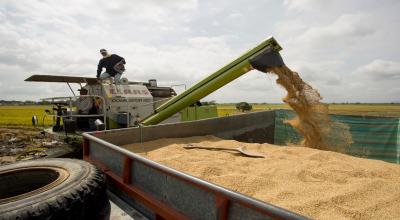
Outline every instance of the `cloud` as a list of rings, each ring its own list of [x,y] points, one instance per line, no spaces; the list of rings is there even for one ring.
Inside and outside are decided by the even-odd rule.
[[[400,61],[393,61],[377,59],[365,65],[358,68],[357,71],[361,74],[365,74],[371,77],[376,80],[382,81],[387,80],[398,80],[399,84],[400,82]]]
[[[243,0],[234,1],[160,0],[139,1],[75,0],[60,2],[44,0],[16,1],[4,0],[0,2],[0,99],[37,99],[51,95],[69,95],[69,88],[62,84],[30,83],[22,81],[32,74],[44,74],[94,76],[99,58],[98,49],[105,48],[124,57],[127,61],[126,75],[130,80],[143,81],[154,78],[158,80],[160,85],[182,84],[191,85],[217,70],[251,48],[267,36],[274,35],[283,47],[282,56],[289,67],[299,72],[302,77],[314,87],[318,88],[327,101],[389,101],[398,100],[398,69],[400,53],[396,46],[400,33],[396,28],[400,22],[398,14],[400,2],[393,0],[378,2],[373,0],[337,1],[302,0],[270,1],[256,0],[249,3]],[[246,100],[256,102],[279,102],[285,93],[275,82],[274,76],[252,71],[217,91],[207,98],[223,102]]]
[[[275,26],[275,36],[284,48],[282,52],[285,63],[293,69],[298,71],[303,78],[313,86],[319,89],[325,101],[355,101],[376,102],[399,101],[399,97],[396,93],[396,85],[399,79],[393,80],[396,74],[387,70],[393,70],[395,66],[392,62],[397,63],[399,51],[392,45],[396,45],[396,38],[400,38],[400,32],[392,28],[400,23],[397,11],[400,7],[399,2],[391,1],[381,4],[371,0],[359,1],[340,1],[289,0],[284,3],[286,7],[284,18],[278,21]],[[391,62],[379,62],[380,71],[367,71],[367,69],[376,69],[377,64],[375,60],[383,60]],[[378,80],[372,76],[382,78]]]
[[[304,11],[308,12],[309,11],[320,10],[325,9],[330,6],[332,1],[330,0],[326,0],[322,1],[318,0],[285,0],[284,3],[287,6],[288,10],[295,11]]]
[[[327,47],[331,47],[340,44],[353,44],[357,42],[361,38],[367,37],[375,32],[375,24],[369,19],[367,15],[361,14],[343,14],[332,23],[328,25],[324,25],[308,28],[303,34],[299,36],[298,41],[301,42],[309,42],[315,48]]]
[[[9,18],[0,22],[0,39],[8,44],[0,45],[0,61],[5,64],[0,72],[12,72],[18,74],[18,78],[9,78],[15,86],[11,88],[1,88],[0,91],[8,91],[8,93],[2,93],[5,99],[22,97],[22,87],[31,90],[39,89],[46,91],[41,83],[27,83],[22,81],[32,74],[45,74],[90,76],[94,78],[99,57],[98,49],[104,47],[126,58],[127,62],[127,71],[124,76],[137,81],[146,81],[151,78],[157,78],[161,85],[168,85],[182,83],[190,85],[210,73],[229,60],[232,51],[225,41],[224,36],[213,37],[207,36],[188,37],[183,41],[171,43],[164,40],[156,40],[162,43],[154,44],[145,40],[131,40],[130,35],[135,32],[139,34],[144,31],[143,37],[160,35],[158,30],[146,29],[144,25],[139,25],[139,31],[135,29],[126,35],[115,34],[118,28],[108,26],[114,22],[115,18],[111,18],[111,23],[105,22],[105,27],[111,29],[108,36],[101,35],[107,30],[101,30],[96,27],[85,28],[86,24],[86,17],[83,18],[83,22],[78,22],[76,14],[81,10],[66,10],[62,13],[54,13],[51,8],[57,11],[60,6],[47,2],[40,2],[39,5],[47,3],[33,13],[21,4],[10,4],[14,6],[12,10],[3,10],[6,8],[0,8],[1,14]],[[196,6],[196,1],[189,1],[180,5],[180,0],[170,5],[163,7],[159,1],[151,1],[150,3],[140,4],[134,9],[143,8],[160,10],[167,18],[169,13],[193,10]],[[163,19],[159,27],[173,27],[181,24],[181,16],[169,17],[173,20]],[[121,1],[114,5],[109,5],[99,11],[116,10],[120,7],[126,7],[131,1]],[[49,87],[65,95],[70,95],[68,88],[52,83]],[[128,11],[123,17],[122,21],[130,20],[134,23],[141,19],[137,15],[134,19],[130,18],[132,12]],[[26,92],[26,99],[39,99],[35,95],[44,93]],[[105,20],[97,15],[90,18],[101,22]],[[27,34],[23,27],[29,26],[33,30]],[[150,18],[146,22],[160,23]],[[29,16],[33,19],[25,19]],[[35,85],[29,89],[29,85]],[[41,32],[47,33],[42,36]],[[49,92],[46,96],[53,94]],[[176,19],[176,23],[171,21]]]
[[[299,58],[319,61],[314,58],[321,58],[326,59],[329,57],[348,56],[347,52],[353,48],[358,48],[366,45],[361,44],[366,41],[370,41],[372,36],[378,31],[376,22],[374,19],[363,13],[358,13],[356,14],[345,14],[341,15],[334,20],[328,23],[323,22],[312,26],[305,26],[303,21],[295,20],[289,20],[282,24],[284,25],[288,24],[288,27],[284,28],[278,27],[278,31],[281,31],[280,34],[285,39],[283,43],[287,48],[291,48],[292,51],[290,55]],[[298,33],[297,35],[293,35],[293,33]]]

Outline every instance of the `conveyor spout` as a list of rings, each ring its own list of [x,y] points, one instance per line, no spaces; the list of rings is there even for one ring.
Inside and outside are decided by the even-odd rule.
[[[196,84],[184,92],[177,96],[176,96],[157,108],[154,113],[142,121],[142,125],[153,125],[159,123],[192,104],[201,99],[220,88],[253,69],[264,71],[269,67],[280,66],[285,65],[279,53],[282,48],[273,37],[270,37],[252,49],[248,51],[238,58],[207,77]]]

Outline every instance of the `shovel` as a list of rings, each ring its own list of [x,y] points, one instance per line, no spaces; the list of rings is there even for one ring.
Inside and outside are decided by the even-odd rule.
[[[190,144],[188,145],[183,147],[186,149],[199,149],[216,150],[222,150],[235,151],[240,153],[246,156],[251,157],[259,158],[263,158],[266,157],[262,154],[257,152],[247,150],[245,147],[232,148],[216,147],[209,147],[197,146]]]

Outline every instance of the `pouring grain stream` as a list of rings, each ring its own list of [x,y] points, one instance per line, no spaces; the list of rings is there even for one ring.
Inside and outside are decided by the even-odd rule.
[[[339,122],[333,122],[329,119],[328,110],[328,105],[321,102],[322,98],[318,91],[302,80],[298,73],[290,70],[287,66],[284,65],[280,67],[271,67],[264,70],[263,72],[268,73],[270,72],[278,76],[276,82],[284,88],[287,92],[287,96],[283,98],[283,101],[289,105],[297,114],[296,118],[284,122],[289,124],[297,130],[304,138],[301,146],[310,147],[318,149],[329,150],[341,152],[345,152],[347,147],[352,143],[352,138],[348,126]]]

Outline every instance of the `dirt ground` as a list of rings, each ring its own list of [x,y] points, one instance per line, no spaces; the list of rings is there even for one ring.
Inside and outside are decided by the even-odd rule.
[[[54,140],[50,137],[46,137],[43,132],[39,129],[31,128],[25,128],[21,127],[11,128],[0,127],[0,165],[12,163],[19,161],[28,160],[46,157],[53,151],[57,148],[65,146],[65,143]]]

